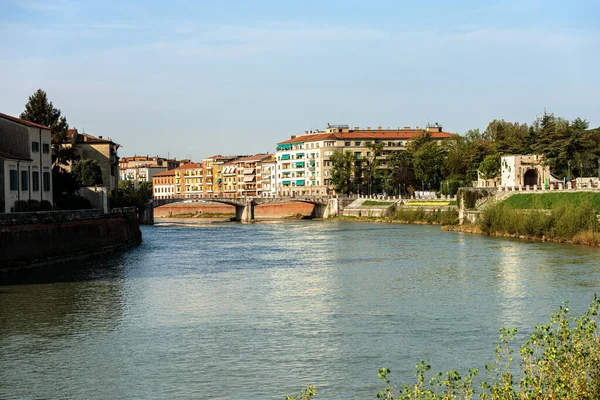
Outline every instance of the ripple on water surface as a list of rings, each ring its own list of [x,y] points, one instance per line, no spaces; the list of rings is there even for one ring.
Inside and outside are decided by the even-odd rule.
[[[69,268],[7,280],[0,287],[0,398],[141,398],[238,398],[249,399],[280,398],[299,391],[309,383],[315,384],[321,398],[373,398],[381,386],[377,378],[378,367],[389,366],[397,384],[413,380],[413,366],[426,357],[436,369],[481,367],[492,360],[494,345],[500,326],[520,327],[522,338],[534,325],[544,322],[563,300],[569,300],[575,312],[583,311],[600,285],[599,250],[591,248],[483,237],[440,231],[439,227],[339,222],[302,221],[266,224],[216,224],[204,226],[143,227],[144,244],[123,254],[69,265]]]

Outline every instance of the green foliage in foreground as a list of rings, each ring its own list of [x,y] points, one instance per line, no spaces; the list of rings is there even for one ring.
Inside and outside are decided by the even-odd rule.
[[[502,202],[507,208],[516,209],[552,209],[558,207],[571,205],[576,207],[589,203],[596,213],[600,213],[600,193],[588,192],[576,192],[574,193],[548,193],[536,194],[530,193],[513,195]]]
[[[597,234],[599,226],[595,210],[589,201],[577,206],[571,203],[554,206],[551,211],[541,210],[532,210],[526,211],[516,210],[503,202],[489,206],[485,209],[478,223],[483,232],[489,234],[503,234],[569,241],[583,233],[588,233],[593,236]]]
[[[421,208],[410,209],[405,207],[399,207],[392,216],[390,219],[410,223],[427,223],[431,224],[454,225],[458,224],[458,212],[456,209],[442,210],[438,209],[432,212]]]
[[[386,383],[385,389],[378,393],[377,397],[390,400],[422,400],[470,399],[477,398],[485,400],[524,399],[570,399],[591,400],[600,398],[600,338],[598,328],[598,311],[600,301],[596,295],[587,312],[577,317],[570,317],[568,304],[564,303],[547,324],[536,327],[535,331],[520,348],[520,374],[515,374],[513,363],[516,355],[511,345],[517,329],[501,329],[500,340],[496,347],[496,359],[494,364],[486,365],[485,369],[487,378],[480,384],[478,390],[473,384],[473,379],[478,373],[478,369],[470,369],[464,378],[456,371],[448,371],[445,375],[439,372],[429,378],[426,376],[431,368],[425,360],[416,366],[416,382],[405,385],[400,389],[394,387],[389,379],[390,370],[386,368],[380,369],[378,376]]]
[[[382,201],[367,200],[362,203],[363,206],[391,206],[393,203],[394,202]]]

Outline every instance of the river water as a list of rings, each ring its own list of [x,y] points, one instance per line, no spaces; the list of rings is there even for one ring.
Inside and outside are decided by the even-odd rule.
[[[62,269],[3,281],[0,290],[0,399],[281,399],[313,383],[319,398],[372,399],[383,386],[376,376],[379,367],[390,367],[395,384],[412,381],[415,363],[427,358],[435,370],[481,368],[493,359],[499,327],[518,327],[520,340],[538,324],[544,323],[565,299],[576,314],[585,310],[595,292],[600,292],[600,249],[580,246],[529,242],[440,231],[440,227],[344,222],[302,221],[256,224],[217,224],[190,227],[168,226],[143,227],[143,244],[122,254],[69,265]]]

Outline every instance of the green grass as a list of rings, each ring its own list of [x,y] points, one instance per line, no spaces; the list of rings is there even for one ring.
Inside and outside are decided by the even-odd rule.
[[[421,206],[425,207],[434,206],[457,206],[457,201],[410,201],[405,205],[410,206]]]
[[[568,193],[516,194],[500,203],[509,209],[537,209],[548,210],[559,207],[566,206],[573,206],[578,207],[589,203],[596,213],[600,213],[600,193],[584,192],[577,192],[573,193]]]
[[[393,202],[381,201],[367,200],[362,203],[363,206],[390,206],[395,203]]]

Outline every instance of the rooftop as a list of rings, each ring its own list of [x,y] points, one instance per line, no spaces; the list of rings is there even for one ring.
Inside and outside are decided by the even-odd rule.
[[[35,127],[49,130],[51,129],[43,125],[35,123],[15,117],[6,114],[0,113],[0,118],[3,118],[20,124],[23,125],[31,127]]]

